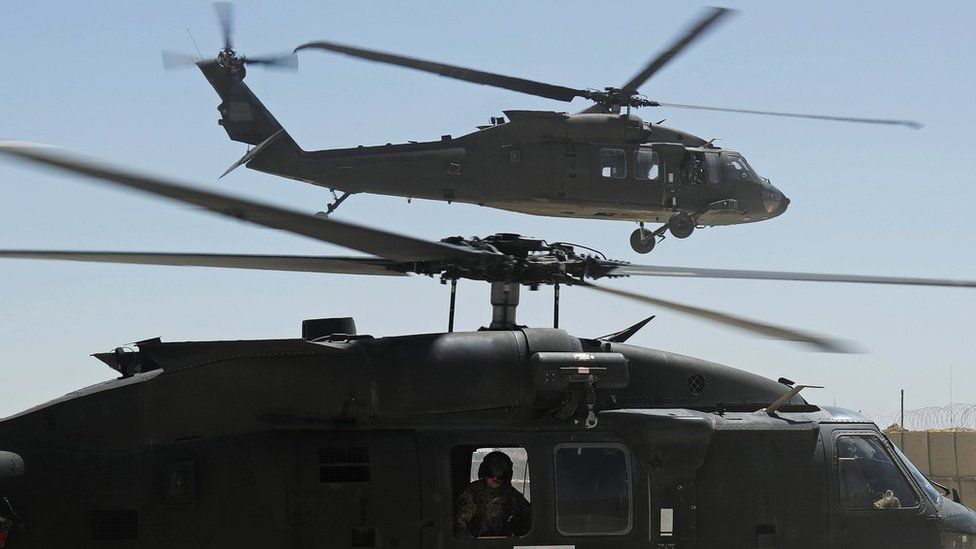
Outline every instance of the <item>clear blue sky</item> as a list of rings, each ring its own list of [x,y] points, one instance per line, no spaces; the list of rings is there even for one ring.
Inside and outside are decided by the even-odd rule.
[[[640,112],[739,151],[793,200],[785,216],[760,224],[702,230],[686,241],[667,240],[648,256],[633,254],[626,241],[633,225],[621,222],[538,218],[470,206],[365,196],[350,198],[337,217],[429,239],[505,231],[589,244],[618,259],[667,265],[966,278],[976,278],[976,178],[971,144],[976,92],[976,3],[836,2],[731,2],[738,14],[641,88],[649,97],[670,102],[920,120],[923,131],[662,109]],[[215,177],[245,152],[216,125],[218,98],[198,71],[164,72],[160,50],[194,51],[187,26],[206,56],[216,54],[220,38],[209,2],[102,2],[91,4],[42,1],[8,5],[0,33],[3,79],[0,88],[0,137],[53,143],[96,158],[313,213],[330,198],[322,189],[241,169],[218,182]],[[440,331],[446,327],[447,288],[425,278],[395,280],[319,275],[8,260],[0,265],[0,417],[112,376],[113,372],[86,355],[157,335],[166,340],[298,337],[303,318],[354,315],[361,331],[379,335]],[[582,337],[613,332],[655,312],[659,315],[633,342],[827,387],[806,397],[882,415],[898,409],[898,389],[906,388],[908,408],[943,405],[954,401],[976,401],[976,338],[971,327],[976,291],[782,282],[624,279],[614,286],[851,339],[870,351],[857,356],[813,353],[579,289],[563,291],[562,326]],[[578,87],[621,85],[700,13],[698,2],[507,2],[246,2],[237,4],[236,46],[247,55],[287,50],[308,40],[326,39]],[[584,102],[569,105],[317,52],[306,52],[297,74],[250,70],[247,82],[305,149],[432,139],[469,132],[505,109],[582,110]],[[348,250],[195,212],[188,208],[0,160],[0,248],[343,254]],[[485,285],[461,282],[458,326],[473,330],[491,318]],[[520,320],[540,327],[550,323],[551,289],[523,294]]]

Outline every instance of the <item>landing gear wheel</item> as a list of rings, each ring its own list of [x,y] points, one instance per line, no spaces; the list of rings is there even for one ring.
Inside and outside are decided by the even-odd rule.
[[[634,251],[641,254],[649,253],[655,246],[656,242],[656,238],[652,231],[642,227],[635,230],[630,237],[630,243]]]
[[[695,229],[696,223],[692,217],[686,213],[680,212],[673,215],[668,222],[669,231],[676,238],[683,239],[689,237]]]

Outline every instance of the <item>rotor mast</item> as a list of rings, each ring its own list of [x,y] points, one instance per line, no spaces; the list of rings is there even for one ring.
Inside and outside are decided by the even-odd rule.
[[[492,330],[509,330],[517,327],[516,320],[516,313],[520,298],[520,283],[514,282],[493,281],[491,284],[491,294],[490,298],[492,307],[492,321],[489,327]]]

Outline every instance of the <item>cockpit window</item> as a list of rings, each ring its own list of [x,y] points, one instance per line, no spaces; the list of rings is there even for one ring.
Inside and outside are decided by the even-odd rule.
[[[919,504],[918,496],[891,457],[878,437],[871,435],[842,435],[836,439],[836,454],[841,508],[848,510],[874,510],[916,508]]]
[[[659,161],[658,155],[654,150],[642,149],[637,151],[636,155],[635,170],[635,178],[645,180],[657,180],[660,174]]]
[[[723,167],[723,177],[728,182],[752,182],[757,181],[757,177],[751,168],[742,156],[734,153],[722,153]]]
[[[933,502],[937,504],[942,496],[938,491],[925,476],[897,446],[893,445],[894,450],[910,473],[922,489]]]

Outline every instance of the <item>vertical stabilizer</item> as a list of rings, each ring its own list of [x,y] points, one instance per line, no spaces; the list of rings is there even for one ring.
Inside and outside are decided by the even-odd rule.
[[[303,151],[243,81],[246,72],[244,67],[228,70],[215,61],[202,61],[196,64],[222,100],[218,108],[221,117],[218,121],[232,140],[257,146],[264,143],[274,136],[273,140],[263,147],[247,160],[248,167],[256,168],[252,163],[264,165],[269,162],[276,164],[276,171],[287,171],[288,163],[296,161]]]

